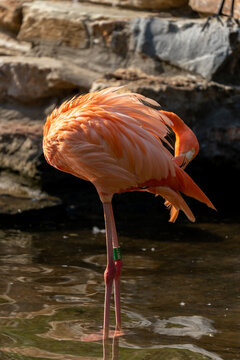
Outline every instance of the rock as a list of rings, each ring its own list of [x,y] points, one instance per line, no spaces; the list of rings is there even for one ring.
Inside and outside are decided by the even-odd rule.
[[[132,8],[140,10],[166,10],[174,8],[177,8],[188,5],[188,0],[87,0],[90,2],[115,6],[123,7],[128,8]]]
[[[137,14],[130,10],[120,10],[114,7],[110,7],[91,5],[85,3],[50,1],[36,1],[25,5],[23,11],[23,22],[17,38],[27,41],[44,43],[44,44],[67,47],[71,47],[75,49],[84,49],[90,47],[95,40],[96,30],[98,34],[102,31],[104,36],[115,30],[117,26],[121,26],[121,21],[132,18]],[[100,26],[97,31],[97,24]]]
[[[23,22],[18,37],[19,39],[29,41],[41,41],[46,43],[82,49],[89,47],[90,43],[90,36],[88,26],[92,22],[97,21],[99,22],[114,19],[120,19],[124,17],[133,16],[133,13],[125,11],[120,13],[115,9],[108,8],[106,12],[106,7],[98,7],[94,6],[90,7],[86,4],[81,4],[70,2],[67,3],[46,1],[37,1],[25,5],[23,11]]]
[[[91,91],[99,90],[109,86],[117,86],[126,85],[127,89],[133,92],[139,93],[156,100],[164,109],[175,112],[185,120],[196,133],[200,143],[200,153],[198,158],[206,163],[213,163],[220,166],[224,163],[236,169],[240,170],[240,124],[239,120],[240,106],[240,87],[222,85],[213,81],[209,82],[198,77],[177,75],[173,76],[150,76],[138,70],[132,69],[120,69],[112,73],[108,73],[103,77],[93,83]]]
[[[17,176],[16,174],[2,171],[0,175],[0,194],[6,196],[13,196],[20,199],[32,199],[32,201],[41,200],[46,199],[47,195],[47,194],[42,191],[37,187],[36,186],[34,187],[32,183],[26,178]]]
[[[93,40],[93,42],[98,44],[102,42],[104,47],[106,47],[111,51],[117,54],[121,57],[127,56],[129,39],[130,34],[127,28],[127,21],[121,20],[103,20],[101,21],[96,21],[90,24],[89,27],[91,30],[91,37]]]
[[[37,168],[39,164],[42,153],[42,148],[41,144],[42,140],[42,133],[43,123],[39,121],[25,121],[15,120],[7,121],[1,119],[0,126],[0,165],[1,169],[9,169],[13,171],[21,173],[21,174],[35,179],[38,175]]]
[[[62,202],[59,198],[51,196],[41,190],[24,177],[18,176],[15,174],[5,172],[1,172],[0,177],[0,221],[2,225],[7,226],[9,223],[28,226],[33,223],[39,224],[40,221],[49,221],[53,216],[55,221],[59,215],[64,213]]]
[[[24,41],[31,41],[33,45],[31,52],[32,56],[46,56],[61,59],[73,63],[86,69],[90,69],[97,72],[104,72],[108,69],[119,67],[122,62],[126,62],[126,58],[128,54],[130,30],[129,29],[130,20],[136,15],[135,11],[124,9],[120,10],[114,7],[108,7],[97,5],[92,5],[84,3],[41,1],[35,1],[24,6],[23,17],[23,23],[17,39]],[[74,28],[75,23],[84,25],[82,30],[72,32]]]
[[[15,33],[19,31],[21,25],[22,11],[22,5],[24,1],[25,0],[0,0],[0,26],[5,28]]]
[[[22,40],[33,41],[39,40],[49,42],[54,42],[58,41],[61,45],[69,46],[79,48],[85,48],[88,42],[88,36],[84,22],[88,15],[79,13],[77,12],[73,3],[63,4],[60,2],[48,2],[36,1],[36,2],[25,4],[23,10],[23,22],[19,33],[18,38]]]
[[[22,55],[27,53],[30,52],[31,48],[31,44],[29,42],[21,41],[16,40],[15,38],[9,35],[2,32],[0,32],[0,55],[3,56],[13,56]]]
[[[212,19],[204,30],[205,19],[186,19],[182,20],[168,19],[163,19],[155,17],[150,18],[138,18],[133,21],[132,26],[132,32],[135,40],[134,51],[146,56],[154,58],[190,72],[198,74],[207,79],[211,79],[220,72],[226,70],[226,65],[232,67],[230,76],[234,78],[239,77],[239,69],[240,33],[240,27],[236,24],[228,25],[226,21],[220,22],[216,19]]]
[[[24,6],[23,22],[17,39],[33,42],[31,53],[36,56],[48,56],[73,62],[79,66],[85,67],[98,72],[113,71],[120,67],[137,66],[145,72],[155,74],[167,71],[174,71],[178,70],[196,73],[208,79],[229,72],[234,80],[240,76],[238,51],[240,42],[239,28],[236,23],[229,26],[224,21],[223,25],[214,19],[210,22],[208,27],[204,30],[205,19],[164,18],[157,16],[149,16],[149,12],[140,12],[112,7],[101,6],[82,3],[43,1],[35,1]],[[77,24],[80,28],[76,28]]]
[[[193,10],[206,15],[216,14],[218,11],[221,2],[220,1],[216,2],[215,0],[189,0],[189,5]],[[230,16],[231,12],[231,8],[232,0],[225,0],[224,5],[222,10],[222,14],[229,16]],[[239,1],[235,1],[234,6],[234,13],[233,15],[235,19],[240,19],[240,3]]]
[[[2,103],[0,107],[0,169],[17,174],[20,174],[26,178],[38,181],[49,171],[51,175],[50,165],[49,168],[43,157],[42,148],[42,142],[43,126],[47,116],[57,105],[58,98],[46,100],[43,104],[40,101],[39,104],[29,106],[29,104],[9,103]],[[15,192],[14,192],[13,196],[21,196]]]
[[[8,174],[17,174],[27,181],[29,187],[39,186],[45,189],[52,189],[56,191],[56,184],[70,184],[70,189],[74,181],[71,180],[72,176],[56,170],[52,166],[48,165],[43,155],[42,146],[43,127],[47,117],[59,103],[63,103],[63,99],[55,98],[51,98],[35,105],[12,103],[5,103],[0,105],[0,166],[1,172],[5,170]],[[8,184],[11,191],[6,193],[21,198],[23,189],[13,191],[13,187]],[[0,180],[0,191],[2,185]],[[79,185],[79,178],[77,182]]]
[[[71,64],[66,63],[62,61],[51,58],[44,57],[38,58],[15,56],[17,57],[11,57],[7,56],[0,58],[0,69],[1,73],[0,82],[0,99],[12,98],[24,102],[31,102],[37,99],[53,96],[65,93],[70,90],[77,89],[86,91],[91,85],[92,81],[96,78],[97,74],[89,70],[80,68]]]

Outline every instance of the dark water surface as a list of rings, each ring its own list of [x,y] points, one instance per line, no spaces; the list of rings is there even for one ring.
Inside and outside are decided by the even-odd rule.
[[[105,344],[105,358],[123,359],[200,360],[206,359],[219,360],[240,360],[240,247],[239,224],[235,222],[213,224],[202,223],[168,226],[163,226],[160,222],[153,236],[143,232],[137,237],[136,232],[128,237],[120,234],[124,263],[121,290],[124,335]],[[101,341],[93,342],[83,340],[88,334],[100,332],[102,327],[104,292],[103,274],[105,266],[105,235],[97,230],[79,230],[75,226],[74,230],[23,231],[10,229],[0,231],[0,359],[25,360],[39,359],[90,360],[103,358],[103,345]],[[111,323],[114,329],[114,315],[112,311]]]

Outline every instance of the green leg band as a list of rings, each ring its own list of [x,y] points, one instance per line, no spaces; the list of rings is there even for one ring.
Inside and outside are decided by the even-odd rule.
[[[118,247],[113,248],[114,261],[115,260],[120,260],[122,259],[122,255],[120,246]]]

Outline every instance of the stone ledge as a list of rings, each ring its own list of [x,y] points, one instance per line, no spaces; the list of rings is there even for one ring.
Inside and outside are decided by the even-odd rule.
[[[240,78],[239,62],[240,40],[240,29],[236,22],[231,24],[225,19],[218,21],[213,18],[205,29],[206,19],[167,17],[163,17],[158,14],[114,8],[101,6],[82,3],[71,4],[47,1],[35,1],[24,5],[23,22],[18,36],[20,40],[28,41],[39,47],[38,55],[45,55],[49,52],[53,57],[64,58],[70,57],[75,64],[85,63],[91,68],[97,68],[104,73],[109,67],[113,70],[123,66],[128,67],[137,61],[138,67],[146,72],[146,66],[152,71],[150,63],[152,62],[159,73],[165,71],[166,63],[171,68],[200,75],[204,78],[209,79],[224,77],[227,71],[233,82]],[[90,67],[88,64],[91,57]],[[37,50],[33,48],[32,53]]]
[[[188,0],[86,0],[89,2],[96,4],[105,4],[118,7],[128,8],[140,10],[152,10],[156,11],[163,10],[168,10],[177,8],[188,5]]]
[[[0,100],[3,100],[7,98],[12,98],[22,102],[28,103],[34,100],[62,94],[66,91],[77,89],[83,89],[86,91],[90,87],[92,82],[99,74],[87,69],[83,69],[79,67],[60,60],[56,60],[52,58],[44,57],[37,58],[37,57],[6,56],[0,58],[0,67],[1,71],[0,84]]]
[[[31,43],[23,41],[19,41],[17,40],[13,37],[5,33],[1,32],[0,33],[0,55],[3,56],[14,56],[26,54],[31,51],[32,46]]]

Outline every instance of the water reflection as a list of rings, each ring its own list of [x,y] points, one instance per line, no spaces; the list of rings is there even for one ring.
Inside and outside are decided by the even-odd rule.
[[[100,231],[93,235],[91,231],[30,233],[11,230],[0,233],[0,360],[69,359],[134,359],[138,360],[146,358],[160,359],[232,360],[240,358],[239,338],[240,334],[239,322],[240,300],[239,286],[240,273],[238,224],[211,225],[205,224],[201,225],[201,233],[207,230],[207,237],[212,236],[212,242],[186,241],[186,234],[177,236],[184,236],[184,241],[168,241],[148,240],[143,238],[129,239],[120,237],[125,254],[122,281],[123,326],[125,331],[122,337],[114,336],[108,341],[101,341],[104,291],[103,273],[105,265],[105,246],[104,235]],[[221,239],[221,247],[214,242],[215,236]],[[92,341],[91,334],[98,335],[98,341]],[[114,311],[110,322],[114,323]],[[97,251],[92,254],[92,247]]]
[[[119,336],[113,336],[113,338],[112,340],[108,338],[103,340],[103,360],[110,360],[110,359],[114,360],[118,360],[119,358]],[[112,357],[111,355],[112,352]]]

